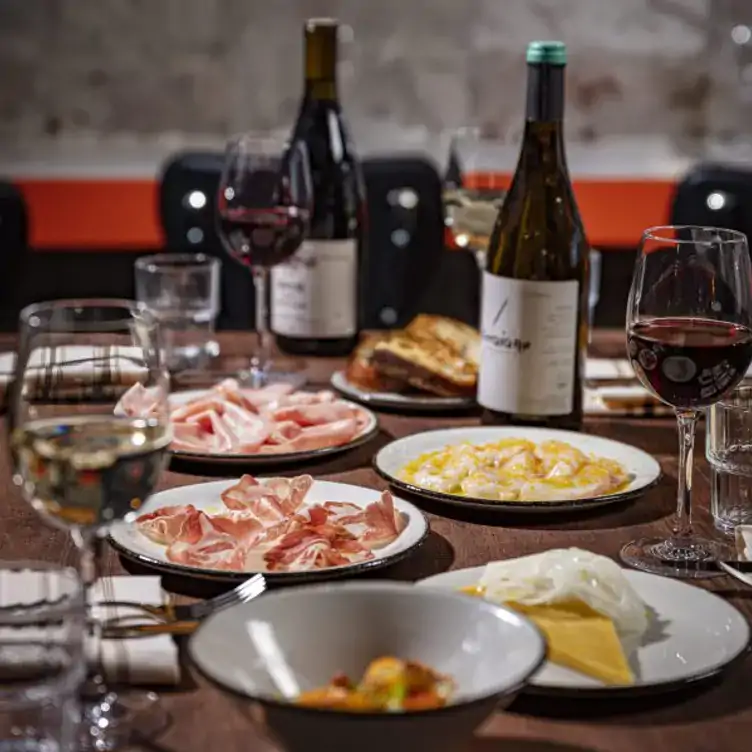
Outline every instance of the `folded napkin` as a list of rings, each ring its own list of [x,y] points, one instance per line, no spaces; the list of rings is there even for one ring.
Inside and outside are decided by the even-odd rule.
[[[752,561],[752,525],[747,524],[745,525],[738,525],[735,529],[735,536],[738,555],[741,560],[745,560]]]
[[[0,626],[0,637],[3,641],[26,645],[66,639],[66,630],[63,626],[59,632],[49,627],[24,626],[22,606],[30,608],[43,602],[57,603],[63,617],[67,609],[77,609],[83,618],[82,600],[75,601],[77,584],[73,570],[44,571],[28,569],[0,570],[0,625],[16,623],[16,626]],[[102,640],[100,652],[95,638],[86,638],[85,652],[91,664],[99,658],[107,679],[136,684],[177,684],[180,674],[177,646],[169,634],[127,640]],[[107,584],[100,582],[91,591],[90,602],[98,605],[106,594],[112,599],[133,601],[150,605],[160,605],[164,599],[159,577],[116,576],[108,579]],[[144,614],[137,609],[115,608],[97,605],[92,610],[95,616],[108,618]],[[37,650],[19,653],[19,660],[33,662],[41,659],[45,652]]]
[[[635,375],[630,363],[625,359],[593,358],[588,357],[586,361],[584,377],[588,380],[595,381],[606,381],[620,379],[634,379]]]
[[[100,658],[106,678],[141,685],[176,685],[180,678],[180,668],[177,645],[170,635],[157,635],[126,640],[101,640]],[[91,610],[97,618],[107,618],[136,616],[148,620],[148,616],[137,609],[103,606],[102,602],[108,600],[131,601],[148,605],[161,605],[165,600],[158,576],[116,576],[107,578],[107,583],[100,582],[95,585],[90,595],[90,602],[96,604]],[[90,660],[96,659],[97,646],[92,639],[86,649]]]
[[[586,387],[584,408],[587,414],[649,416],[664,416],[673,414],[672,408],[660,402],[646,389],[638,384],[633,385]]]
[[[607,358],[592,358],[588,357],[586,361],[584,377],[590,381],[599,381],[632,380],[637,378],[630,363],[626,358],[613,359]],[[751,365],[746,374],[747,379],[752,377],[752,367]]]
[[[109,376],[115,375],[130,383],[143,375],[143,355],[140,348],[126,346],[96,347],[84,345],[64,345],[57,347],[44,347],[35,349],[31,354],[29,360],[29,368],[31,372],[38,371],[40,374],[54,365],[56,378],[67,377],[74,379],[98,374],[103,371],[103,362],[108,361]],[[7,382],[13,374],[17,355],[13,352],[0,353],[0,380]],[[117,369],[117,374],[112,374],[113,367]]]

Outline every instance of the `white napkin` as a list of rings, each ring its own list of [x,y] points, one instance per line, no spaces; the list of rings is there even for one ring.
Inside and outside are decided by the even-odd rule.
[[[752,561],[752,525],[747,524],[745,525],[738,525],[735,529],[735,536],[737,549],[740,559],[745,560]]]
[[[101,367],[101,359],[103,355],[103,349],[84,345],[65,345],[51,349],[47,347],[39,348],[32,352],[29,361],[30,369],[40,368],[54,362],[58,372],[71,377],[81,377],[98,371]],[[120,374],[125,380],[136,380],[143,372],[143,356],[139,348],[124,346],[113,346],[110,351]],[[15,352],[0,353],[0,382],[7,382],[13,374],[15,366],[16,356]]]
[[[589,380],[601,381],[602,380],[629,379],[635,378],[634,372],[628,360],[624,359],[587,358],[585,366],[585,378]]]
[[[585,366],[585,378],[591,381],[610,381],[620,379],[635,379],[636,376],[630,363],[626,358],[620,359],[596,358],[587,358]],[[752,365],[745,374],[747,378],[752,377]]]
[[[169,634],[126,640],[102,640],[101,660],[106,678],[136,684],[174,685],[181,679],[177,645]],[[17,606],[36,603],[44,600],[53,601],[76,592],[76,578],[72,570],[43,572],[38,570],[25,569],[21,570],[0,570],[0,606]],[[150,605],[160,605],[164,600],[159,577],[116,576],[110,578],[106,589],[100,581],[92,590],[90,598],[91,603],[101,603],[103,591],[113,599],[133,601]],[[32,628],[17,629],[0,627],[0,634],[5,640],[27,642],[36,637]],[[127,616],[132,613],[142,615],[137,609],[113,608],[97,606],[92,610],[98,617]],[[88,660],[92,663],[97,657],[96,639],[87,639],[85,650]],[[43,633],[44,640],[55,636],[47,627]],[[34,655],[29,653],[25,658],[35,660]]]
[[[125,640],[102,640],[100,657],[106,678],[142,685],[176,685],[180,678],[180,668],[177,645],[170,635],[156,635]],[[115,576],[108,578],[107,588],[100,582],[95,585],[90,595],[91,602],[98,604],[105,600],[105,593],[110,599],[139,602],[148,605],[161,605],[165,600],[158,576]],[[132,615],[145,616],[138,609],[114,608],[98,605],[93,608],[94,615],[101,618],[123,617]],[[96,646],[93,640],[86,646],[90,661],[96,656]]]

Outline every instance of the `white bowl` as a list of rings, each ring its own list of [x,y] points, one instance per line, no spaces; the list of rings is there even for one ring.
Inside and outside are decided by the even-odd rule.
[[[512,611],[477,598],[399,583],[373,582],[300,587],[270,593],[257,600],[219,612],[205,621],[189,642],[189,655],[202,673],[224,689],[262,705],[268,728],[288,752],[310,751],[313,738],[325,739],[327,752],[405,752],[424,749],[439,752],[456,749],[495,709],[507,705],[546,659],[545,639],[530,621]],[[354,679],[360,676],[371,659],[386,655],[416,660],[454,678],[457,688],[450,704],[444,708],[403,713],[355,713],[299,707],[293,701],[300,692],[328,683],[332,676],[342,671]]]

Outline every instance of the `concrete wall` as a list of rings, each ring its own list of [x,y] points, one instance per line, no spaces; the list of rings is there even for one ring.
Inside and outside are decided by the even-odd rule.
[[[568,138],[587,142],[610,137],[664,136],[677,144],[701,138],[735,138],[749,132],[751,108],[744,100],[752,89],[752,46],[743,30],[732,33],[733,26],[752,22],[752,0],[245,0],[0,0],[0,153],[8,158],[69,141],[84,145],[112,138],[145,144],[155,139],[212,140],[245,128],[268,129],[287,128],[294,118],[301,87],[301,23],[307,16],[336,15],[352,28],[353,40],[345,44],[340,75],[348,118],[363,152],[399,146],[435,149],[446,130],[467,124],[484,124],[511,138],[519,128],[524,92],[524,48],[531,38],[560,38],[569,44]]]

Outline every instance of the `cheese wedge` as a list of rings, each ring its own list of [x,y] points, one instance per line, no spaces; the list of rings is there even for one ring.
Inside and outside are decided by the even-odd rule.
[[[552,662],[590,676],[610,685],[630,685],[634,683],[634,677],[613,623],[610,619],[579,600],[571,600],[550,604],[529,605],[511,602],[506,605],[531,619],[545,635],[549,648],[548,659]],[[462,588],[465,594],[483,596],[483,589],[477,586]]]
[[[557,603],[533,605],[508,603],[509,607],[530,618],[547,637],[550,661],[593,677],[609,685],[630,685],[634,683],[634,677],[612,620],[578,600]]]

